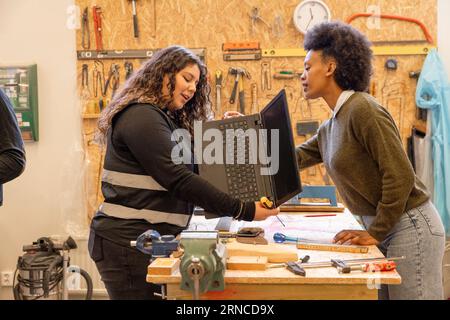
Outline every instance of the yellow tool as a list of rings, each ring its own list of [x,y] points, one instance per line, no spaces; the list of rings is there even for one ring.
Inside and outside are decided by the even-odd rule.
[[[274,204],[273,203],[271,200],[266,197],[261,197],[260,200],[261,204],[266,208],[269,209],[273,209]]]
[[[272,201],[268,198],[264,196],[260,198],[260,201],[263,206],[268,209],[274,209],[274,205],[273,201]],[[285,227],[285,225],[282,221],[278,216],[276,216],[280,223]]]

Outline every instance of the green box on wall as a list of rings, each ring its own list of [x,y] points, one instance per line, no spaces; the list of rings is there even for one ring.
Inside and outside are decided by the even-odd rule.
[[[22,136],[25,141],[39,141],[38,106],[38,97],[37,74],[37,64],[21,66],[0,66],[0,87],[10,99],[14,108],[21,132],[22,132]]]

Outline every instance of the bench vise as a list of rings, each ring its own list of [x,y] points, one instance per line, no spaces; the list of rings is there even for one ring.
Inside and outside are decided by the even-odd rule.
[[[224,275],[226,267],[226,248],[224,244],[219,241],[219,236],[218,231],[182,231],[180,238],[180,245],[184,252],[180,265],[180,272],[182,277],[180,286],[182,290],[192,291],[194,300],[198,300],[201,293],[208,291],[223,291],[225,286],[224,281]]]

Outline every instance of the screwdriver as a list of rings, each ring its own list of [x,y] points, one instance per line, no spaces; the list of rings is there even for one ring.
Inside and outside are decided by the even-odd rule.
[[[274,203],[266,197],[261,197],[260,200],[261,204],[266,208],[269,209],[273,209],[274,207]],[[279,217],[278,214],[276,217],[283,226],[283,227],[287,227],[285,225]]]

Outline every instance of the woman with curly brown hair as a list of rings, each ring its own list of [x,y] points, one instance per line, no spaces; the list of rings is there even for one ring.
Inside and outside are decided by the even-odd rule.
[[[207,119],[210,104],[209,97],[210,89],[207,79],[207,69],[198,57],[188,50],[179,46],[172,46],[159,51],[131,76],[102,113],[99,122],[99,129],[107,146],[102,177],[102,192],[105,199],[92,221],[89,248],[91,257],[95,262],[111,299],[154,299],[158,286],[145,283],[149,257],[129,246],[130,242],[149,229],[157,230],[161,235],[177,235],[189,224],[195,204],[210,212],[247,221],[261,220],[278,213],[277,209],[267,210],[258,202],[242,202],[223,193],[196,174],[194,162],[178,164],[171,159],[174,147],[173,134],[177,129],[184,129],[193,134],[194,121],[203,121]]]
[[[346,205],[353,214],[361,216],[367,230],[343,230],[335,236],[334,241],[339,244],[348,243],[359,245],[377,245],[387,257],[406,256],[406,260],[398,262],[398,271],[402,278],[402,285],[381,286],[380,299],[443,299],[442,264],[445,242],[444,229],[438,213],[430,200],[424,185],[416,176],[404,150],[398,130],[389,112],[367,93],[372,72],[370,43],[365,36],[350,26],[336,21],[314,26],[305,36],[304,46],[307,53],[304,62],[304,72],[301,78],[306,99],[323,98],[333,113],[331,118],[323,123],[312,138],[297,148],[298,163],[301,169],[323,162]]]

